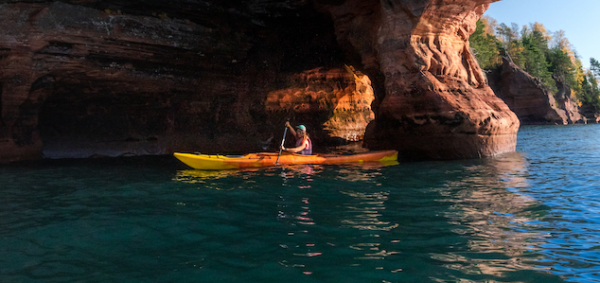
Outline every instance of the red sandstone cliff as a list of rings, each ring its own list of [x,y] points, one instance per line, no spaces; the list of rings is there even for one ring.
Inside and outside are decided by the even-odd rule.
[[[287,87],[280,83],[299,73],[321,67],[344,66],[338,58],[329,19],[313,10],[303,11],[311,5],[278,2],[268,3],[258,1],[241,4],[198,1],[154,3],[146,6],[123,0],[117,8],[104,1],[75,1],[71,4],[50,1],[37,4],[21,3],[0,5],[0,161],[38,158],[44,155],[51,158],[159,154],[167,154],[174,151],[241,152],[262,150],[270,136],[282,133],[284,120],[277,120],[264,110],[268,92]],[[336,77],[331,83],[343,88],[350,79],[341,83]],[[329,120],[316,114],[315,125]],[[336,106],[332,104],[329,115]]]
[[[505,101],[511,110],[515,112],[522,124],[528,125],[549,124],[563,124],[585,123],[585,119],[579,112],[577,105],[570,99],[570,89],[558,84],[559,93],[555,94],[551,93],[539,80],[533,77],[517,66],[507,58],[503,58],[503,64],[500,70],[495,72],[490,73],[489,78],[490,85],[498,96]]]
[[[238,3],[227,1],[176,1],[144,3],[133,1],[74,0],[65,2],[43,1],[34,4],[23,1],[0,5],[0,160],[5,161],[49,157],[71,157],[164,154],[174,151],[241,152],[261,150],[261,142],[281,133],[284,118],[293,117],[296,123],[310,124],[316,138],[324,140],[329,137],[356,139],[367,123],[366,144],[371,148],[396,148],[404,159],[440,159],[481,157],[514,150],[519,122],[507,106],[492,93],[469,49],[467,37],[474,31],[476,21],[493,0],[379,1],[337,0],[293,1],[257,0]],[[343,66],[350,65],[359,70],[352,76]],[[372,98],[373,115],[367,105]]]
[[[323,136],[336,137],[348,141],[357,141],[362,140],[368,123],[374,119],[374,115],[371,109],[371,104],[374,98],[370,80],[367,76],[350,68],[325,70],[321,69],[310,70],[289,77],[284,88],[269,92],[265,103],[267,112],[274,117],[280,116],[280,120],[292,118],[296,121],[306,121],[312,135],[318,134],[321,141],[326,140]],[[315,119],[314,115],[322,115],[322,119]],[[317,131],[321,128],[325,131]]]
[[[514,113],[497,97],[487,85],[483,74],[469,48],[468,37],[475,29],[476,22],[493,1],[478,0],[448,1],[367,1],[351,0],[339,5],[324,5],[321,9],[330,12],[334,19],[338,41],[349,57],[356,60],[353,64],[360,66],[374,82],[375,98],[373,105],[375,119],[368,128],[365,139],[369,148],[397,148],[402,159],[450,159],[479,157],[514,151],[519,122]]]

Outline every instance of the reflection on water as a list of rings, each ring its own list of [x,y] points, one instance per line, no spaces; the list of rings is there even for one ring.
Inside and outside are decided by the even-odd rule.
[[[247,172],[240,170],[216,170],[212,171],[198,170],[193,170],[179,170],[173,180],[188,183],[204,183],[209,180],[225,178],[238,176]]]
[[[418,187],[403,191],[406,186],[396,184],[392,187],[385,181],[387,172],[382,171],[384,167],[366,169],[349,167],[338,168],[334,177],[339,182],[335,189],[335,208],[328,207],[332,202],[312,199],[312,190],[321,189],[310,184],[315,176],[306,168],[290,171],[282,175],[285,184],[305,191],[298,196],[282,196],[278,205],[278,219],[288,224],[292,228],[287,234],[288,240],[281,243],[281,247],[293,256],[280,262],[284,266],[299,268],[307,275],[320,270],[320,264],[334,258],[349,267],[371,266],[374,270],[387,273],[390,280],[421,263],[403,263],[402,254],[427,251],[430,259],[447,269],[466,274],[506,278],[511,272],[537,270],[545,270],[534,263],[542,260],[538,246],[549,234],[535,232],[540,206],[536,201],[517,190],[529,186],[527,178],[527,161],[518,153],[512,153],[484,160],[470,161],[455,169],[450,168],[435,176],[440,182],[420,182],[426,187]],[[336,232],[323,233],[322,226],[337,227]],[[439,277],[432,274],[429,279],[433,281],[444,281],[447,275]],[[431,237],[439,239],[431,242],[419,240],[415,237]],[[437,205],[425,203],[423,197],[433,198]],[[435,231],[435,226],[448,227],[440,232]],[[285,182],[295,178],[297,182],[293,183]],[[327,173],[320,170],[318,175]]]
[[[247,188],[251,185],[257,183],[252,179],[258,172],[258,170],[248,169],[244,170],[217,170],[213,171],[195,170],[179,170],[173,179],[175,181],[192,184],[196,184],[200,185],[199,189],[231,190],[236,189],[243,189]],[[231,186],[229,182],[223,183],[223,180],[239,180],[236,186]]]
[[[342,165],[301,165],[222,171],[180,170],[172,179],[198,189],[213,189],[212,194],[232,192],[237,195],[262,192],[254,198],[226,198],[217,203],[223,207],[238,206],[242,214],[252,208],[266,213],[284,228],[278,230],[276,244],[281,253],[277,261],[281,267],[296,269],[306,276],[329,274],[327,267],[336,262],[337,270],[368,269],[388,283],[401,281],[404,275],[425,266],[436,265],[448,271],[428,275],[427,281],[444,281],[449,279],[448,272],[465,275],[480,276],[502,279],[517,271],[545,270],[536,262],[544,261],[539,247],[551,236],[535,227],[546,209],[523,191],[530,187],[528,162],[520,153],[513,153],[487,159],[461,162],[400,164],[392,165],[376,163]],[[264,226],[259,219],[245,218],[249,225]],[[194,203],[183,199],[179,202],[189,206]],[[263,197],[267,203],[256,202]],[[349,274],[345,281],[353,281]]]
[[[454,203],[453,210],[446,213],[446,217],[456,224],[458,228],[452,230],[457,234],[468,235],[470,239],[468,245],[470,252],[479,254],[505,254],[505,259],[497,258],[491,262],[488,258],[466,257],[461,253],[435,254],[431,257],[444,262],[446,267],[462,271],[475,270],[481,274],[493,275],[501,277],[508,271],[528,270],[532,268],[533,261],[542,259],[540,255],[530,256],[525,256],[538,248],[530,242],[540,242],[549,234],[528,231],[535,231],[534,222],[538,216],[529,212],[532,207],[540,206],[532,198],[517,192],[516,188],[525,188],[529,186],[527,179],[527,162],[519,153],[515,152],[486,160],[483,165],[471,166],[466,167],[466,178],[449,182],[445,186],[442,193],[449,197]]]
[[[384,244],[380,238],[380,232],[388,232],[399,227],[398,223],[388,221],[384,221],[380,219],[385,212],[389,194],[388,192],[375,191],[366,193],[355,190],[344,190],[339,192],[349,197],[343,205],[345,211],[344,216],[340,223],[340,227],[362,230],[368,232],[358,241],[348,246],[359,253],[353,257],[359,262],[354,263],[355,265],[364,260],[382,260],[389,256],[398,255],[400,251],[394,251],[386,249]],[[372,172],[366,176],[374,174],[379,172]],[[363,179],[359,177],[358,180]]]
[[[248,168],[232,170],[179,170],[173,180],[186,183],[192,183],[203,184],[220,179],[229,178],[241,178],[249,180],[253,177],[260,176],[269,176],[280,175],[284,180],[298,178],[305,178],[311,181],[311,176],[317,174],[317,175],[325,169],[325,165],[304,165],[284,165],[276,167],[258,168]],[[390,166],[398,165],[398,161],[392,161],[388,162],[369,162],[357,164],[351,164],[345,165],[338,170],[339,174],[338,178],[347,181],[368,181],[373,178],[381,176],[379,169]],[[364,172],[364,170],[370,170],[373,172]]]
[[[304,275],[311,275],[315,272],[323,273],[332,260],[349,267],[361,266],[361,261],[381,259],[397,253],[383,249],[374,237],[376,231],[391,231],[393,224],[378,219],[381,210],[385,209],[384,203],[387,198],[387,192],[361,192],[367,187],[381,187],[382,170],[386,164],[366,164],[362,165],[347,165],[338,167],[324,166],[296,166],[283,168],[281,174],[283,186],[291,189],[282,192],[277,207],[278,212],[277,217],[280,222],[288,225],[289,229],[279,246],[290,255],[279,262],[282,266],[300,269]],[[357,239],[351,230],[368,232]]]
[[[382,215],[381,213],[386,209],[385,204],[388,198],[388,192],[381,192],[365,193],[354,191],[341,191],[341,193],[351,197],[355,198],[345,206],[349,218],[342,220],[342,224],[357,229],[364,230],[385,231],[389,231],[399,226],[396,224],[392,224],[386,221],[382,221],[377,218]]]
[[[299,270],[306,276],[321,276],[334,275],[329,270],[332,262],[336,262],[336,279],[342,274],[340,281],[371,282],[446,282],[451,281],[480,282],[526,282],[529,275],[550,282],[563,282],[551,274],[559,274],[576,282],[598,282],[598,234],[596,229],[598,205],[596,185],[599,179],[594,169],[600,162],[596,142],[586,145],[583,151],[572,144],[565,150],[565,140],[578,134],[550,135],[540,135],[537,129],[524,132],[524,138],[533,140],[523,147],[527,151],[507,154],[488,159],[450,162],[427,162],[389,166],[374,164],[334,166],[290,166],[249,171],[234,171],[222,176],[201,176],[180,171],[176,180],[202,183],[207,187],[224,188],[221,180],[229,180],[229,188],[244,188],[236,183],[253,184],[252,189],[265,185],[278,196],[277,201],[269,204],[270,214],[282,227],[276,241],[280,252],[278,262],[281,266]],[[266,177],[272,178],[269,185],[254,180]],[[543,150],[539,144],[561,143]],[[353,270],[361,270],[360,279],[354,278]]]
[[[573,282],[599,282],[598,211],[600,153],[588,156],[578,151],[538,149],[539,145],[558,140],[555,134],[543,142],[535,141],[526,152],[504,155],[489,159],[445,162],[422,162],[392,166],[350,165],[308,165],[225,171],[176,170],[178,163],[156,165],[163,159],[145,159],[138,161],[65,161],[48,166],[23,166],[15,168],[0,168],[0,209],[0,282],[85,282],[92,278],[96,282],[362,282],[563,282],[559,275]],[[525,136],[534,140],[540,132],[536,131]],[[561,134],[570,138],[576,134]]]

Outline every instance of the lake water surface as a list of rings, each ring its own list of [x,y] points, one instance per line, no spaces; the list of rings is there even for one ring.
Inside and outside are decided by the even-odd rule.
[[[0,167],[0,283],[29,282],[410,282],[600,282],[600,125],[522,127],[519,133],[517,152],[480,160],[408,163],[391,166],[368,165],[354,166],[293,166],[246,171],[206,172],[191,170],[171,157],[71,160],[48,160]]]

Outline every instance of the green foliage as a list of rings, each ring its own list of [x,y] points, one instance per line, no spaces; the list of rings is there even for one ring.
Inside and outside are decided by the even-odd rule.
[[[596,109],[600,109],[600,90],[598,87],[598,81],[596,77],[600,74],[600,63],[593,58],[591,58],[590,61],[591,70],[585,75],[583,81],[581,84],[581,88],[576,97],[581,103],[589,104],[593,105]]]
[[[594,58],[590,58],[590,69],[593,74],[598,77],[599,75],[600,77],[600,63]]]
[[[598,104],[600,103],[599,98],[600,100],[600,91],[598,88],[598,81],[595,76],[591,73],[588,76],[589,82],[591,86],[591,91],[590,96],[587,101],[588,102],[594,104]]]
[[[589,72],[587,76],[585,76],[581,86],[581,90],[582,91],[578,92],[577,98],[580,102],[593,105],[596,109],[600,109],[600,91],[598,88],[598,83],[593,73]]]
[[[546,58],[546,54],[549,53],[548,48],[548,42],[541,32],[537,31],[530,32],[524,29],[521,40],[523,47],[522,55],[524,59],[524,63],[521,67],[531,75],[541,80],[544,85],[553,92],[557,92],[556,83],[552,77],[552,73],[548,70],[550,65]]]
[[[553,48],[548,51],[548,57],[547,59],[549,63],[548,71],[553,74],[554,77],[559,79],[565,83],[568,86],[575,89],[577,89],[581,86],[577,86],[576,75],[576,68],[568,54],[559,48]]]
[[[499,65],[501,56],[508,56],[517,65],[531,75],[539,79],[552,92],[557,93],[557,81],[562,82],[564,86],[571,88],[574,98],[580,104],[590,104],[600,111],[600,91],[598,83],[600,76],[600,62],[592,58],[590,62],[590,70],[585,70],[572,49],[563,31],[552,33],[552,38],[541,23],[531,24],[522,28],[513,23],[510,27],[504,24],[496,25],[495,20],[488,18],[477,22],[476,30],[469,40],[475,56],[483,69],[493,69]],[[492,27],[486,27],[485,23],[493,22]]]
[[[491,69],[496,67],[501,64],[500,50],[500,41],[496,37],[485,32],[485,25],[480,19],[477,23],[477,27],[475,32],[471,36],[469,40],[470,41],[470,45],[477,60],[481,68],[486,69]]]

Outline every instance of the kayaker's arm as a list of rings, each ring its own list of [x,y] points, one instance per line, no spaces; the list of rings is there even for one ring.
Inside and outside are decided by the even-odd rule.
[[[285,125],[286,125],[293,136],[296,138],[297,136],[296,132],[289,122],[288,120]]]

